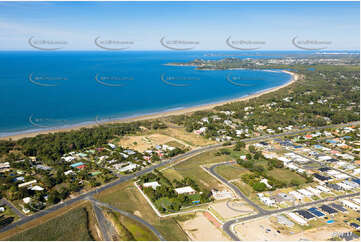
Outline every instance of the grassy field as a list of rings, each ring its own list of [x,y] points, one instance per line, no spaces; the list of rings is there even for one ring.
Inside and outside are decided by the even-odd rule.
[[[171,182],[174,179],[180,179],[184,177],[189,177],[197,183],[201,188],[210,190],[210,189],[219,187],[220,183],[200,167],[201,165],[205,165],[213,163],[218,163],[232,160],[233,159],[230,155],[226,155],[216,156],[217,149],[209,152],[205,152],[190,158],[168,169],[162,170],[162,172]]]
[[[185,233],[180,229],[175,219],[173,218],[168,218],[162,219],[157,216],[140,192],[135,188],[133,182],[127,182],[111,188],[96,195],[96,199],[109,204],[122,210],[130,212],[142,218],[152,225],[168,240],[187,240]],[[136,228],[128,224],[129,228],[127,227],[129,231]]]
[[[122,241],[157,241],[158,239],[154,234],[142,225],[135,221],[118,213],[108,210],[106,210],[107,217],[111,219],[118,233],[119,238],[118,236],[117,240]]]
[[[71,240],[82,241],[87,241],[96,239],[92,235],[91,229],[89,228],[90,222],[89,216],[90,217],[88,208],[83,206],[74,209],[45,223],[39,225],[19,233],[7,239],[11,241],[52,241],[63,241],[61,240],[67,241]]]
[[[215,168],[216,173],[220,175],[226,179],[229,180],[237,179],[241,178],[241,175],[248,173],[250,173],[247,168],[243,168],[237,164],[231,164],[233,165],[228,165],[220,166]]]
[[[289,183],[292,181],[290,180],[296,180],[300,182],[300,184],[304,184],[306,181],[306,179],[295,172],[282,168],[275,168],[267,172],[267,174],[270,175],[275,178],[284,182]]]

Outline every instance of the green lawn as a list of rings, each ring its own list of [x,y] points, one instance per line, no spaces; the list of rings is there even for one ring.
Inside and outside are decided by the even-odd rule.
[[[231,164],[233,165],[229,165],[219,166],[215,168],[216,173],[220,175],[226,179],[229,180],[238,179],[242,177],[240,176],[247,173],[251,173],[245,168],[243,168],[237,164]]]
[[[287,183],[288,184],[292,181],[290,180],[295,180],[299,181],[301,185],[305,183],[306,181],[306,179],[295,172],[292,171],[284,168],[275,168],[267,172],[267,174],[277,179]]]
[[[53,219],[37,226],[16,234],[16,235],[9,238],[6,240],[15,241],[79,241],[85,241],[94,240],[91,235],[89,228],[89,221],[87,209],[83,207],[79,207]]]

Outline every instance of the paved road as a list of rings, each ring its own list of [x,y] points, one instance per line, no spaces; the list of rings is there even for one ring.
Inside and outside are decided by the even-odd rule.
[[[319,200],[308,203],[303,204],[286,208],[276,210],[268,211],[264,214],[258,214],[245,217],[232,220],[228,221],[223,224],[223,229],[229,236],[232,240],[236,241],[240,241],[240,239],[233,232],[231,228],[232,225],[242,222],[262,217],[276,214],[301,208],[311,206],[330,201],[326,199],[321,199],[323,200]],[[360,193],[355,193],[351,194],[348,194],[335,197],[336,200],[350,197],[359,196],[360,196]]]
[[[224,162],[222,163],[216,164],[207,169],[211,172],[211,173],[227,185],[233,189],[236,193],[252,206],[257,209],[258,213],[254,215],[228,221],[223,225],[223,230],[229,235],[231,239],[236,241],[241,240],[232,232],[231,227],[234,224],[245,221],[262,217],[280,213],[314,205],[321,203],[328,202],[328,198],[315,201],[294,206],[275,210],[268,211],[261,208],[256,204],[245,196],[238,188],[238,187],[229,182],[224,178],[215,172],[215,168],[220,166],[233,164],[237,162]],[[360,193],[355,193],[351,194],[348,194],[335,197],[335,199],[339,199],[356,196],[360,196]]]
[[[305,156],[297,152],[289,150],[286,151],[288,151],[295,154],[307,159],[308,159],[321,165],[321,167],[327,167],[331,169],[347,175],[353,178],[354,178],[358,179],[359,177],[354,176],[342,170],[338,169],[328,166],[328,164],[324,162],[318,161],[310,157]],[[326,154],[321,153],[317,151],[320,155],[322,155],[326,156]]]
[[[92,202],[94,212],[99,226],[100,232],[101,232],[103,241],[111,241],[112,239],[111,233],[110,230],[111,230],[109,226],[112,226],[107,220],[104,215],[102,211],[95,202]]]
[[[5,204],[12,209],[12,210],[15,214],[19,216],[19,218],[23,218],[26,216],[23,213],[10,202],[4,198],[3,197],[0,201],[0,204]]]
[[[216,173],[215,168],[219,167],[220,166],[232,164],[237,163],[235,162],[226,162],[222,163],[216,164],[208,168],[206,168],[209,172],[220,180],[225,184],[231,188],[235,193],[258,211],[258,214],[265,214],[268,212],[256,204],[252,201],[244,194],[234,185],[224,178],[218,174]]]
[[[52,206],[44,210],[42,210],[32,215],[23,218],[7,226],[0,229],[0,233],[11,229],[45,215],[55,211],[59,209],[70,205],[87,197],[88,196],[92,196],[97,193],[117,185],[123,183],[132,179],[150,172],[162,166],[170,164],[200,153],[212,150],[224,146],[221,144],[215,144],[196,149],[169,159],[162,162],[156,165],[151,166],[130,175],[120,177],[114,181],[104,185],[91,191],[86,192],[79,196],[74,198],[68,199],[58,204]],[[340,127],[352,125],[359,124],[359,121],[350,123],[335,125],[331,125],[320,127],[305,129],[304,130],[288,132],[280,134],[270,135],[244,139],[241,141],[245,142],[249,142],[258,141],[270,138],[275,138],[283,136],[296,135],[301,133],[313,131],[322,129]],[[233,144],[236,142],[232,142]]]
[[[90,197],[88,199],[97,205],[105,207],[115,211],[116,212],[120,213],[122,215],[130,218],[140,223],[146,227],[151,231],[157,236],[159,240],[164,241],[166,240],[163,237],[154,226],[151,225],[141,218],[131,213],[121,210],[110,205],[96,200],[94,198]]]

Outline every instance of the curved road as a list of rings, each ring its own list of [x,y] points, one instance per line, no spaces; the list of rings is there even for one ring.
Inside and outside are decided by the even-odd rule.
[[[120,177],[114,181],[104,185],[100,187],[82,194],[77,197],[68,199],[50,207],[44,210],[42,210],[32,215],[23,218],[7,226],[0,229],[0,233],[7,231],[21,225],[55,211],[61,208],[68,206],[89,196],[93,196],[97,193],[132,179],[142,175],[153,171],[153,170],[165,165],[176,162],[197,154],[219,148],[223,146],[223,144],[215,144],[196,149],[169,159],[164,161],[160,163],[146,168],[133,174]],[[240,140],[244,142],[249,142],[258,141],[266,139],[279,137],[284,136],[293,135],[327,128],[331,128],[347,126],[357,124],[359,124],[359,121],[351,122],[352,123],[333,125],[329,125],[320,127],[304,129],[304,130],[288,132],[280,134],[262,136],[258,137],[244,139]],[[236,144],[233,141],[232,144]]]
[[[144,220],[137,216],[131,213],[121,210],[110,205],[99,201],[94,199],[95,198],[90,197],[89,200],[96,204],[96,205],[105,207],[115,211],[119,213],[124,216],[128,217],[131,219],[136,221],[140,223],[146,227],[151,231],[157,236],[159,240],[164,241],[166,240],[163,237],[154,226],[151,225]]]
[[[215,172],[214,168],[225,165],[233,164],[236,162],[225,162],[223,163],[216,164],[207,169],[210,173],[226,184],[228,186],[234,190],[234,192],[242,198],[252,206],[258,210],[258,214],[248,216],[228,221],[223,224],[223,229],[229,236],[232,240],[239,241],[240,239],[233,232],[231,228],[234,224],[270,215],[276,214],[301,208],[306,207],[325,202],[330,201],[327,199],[322,199],[315,201],[294,206],[271,211],[265,210],[261,208],[256,204],[245,196],[236,186],[230,183],[224,178]],[[348,194],[335,197],[335,200],[351,197],[358,196],[360,195],[359,191],[358,193]]]

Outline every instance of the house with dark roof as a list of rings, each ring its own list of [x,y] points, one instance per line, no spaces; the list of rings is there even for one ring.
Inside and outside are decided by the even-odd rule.
[[[337,213],[337,210],[334,209],[326,205],[323,205],[319,207],[321,210],[331,215]]]
[[[346,210],[342,205],[334,203],[331,203],[330,206],[335,209],[342,212],[347,212],[347,208]]]
[[[304,218],[308,220],[315,218],[315,216],[306,210],[299,210],[295,211],[295,212]]]
[[[326,181],[331,179],[331,177],[321,175],[317,173],[314,173],[313,176],[317,179],[321,181]]]
[[[317,209],[318,208],[313,207],[311,208],[309,208],[308,211],[314,215],[318,217],[322,217],[326,215]]]

